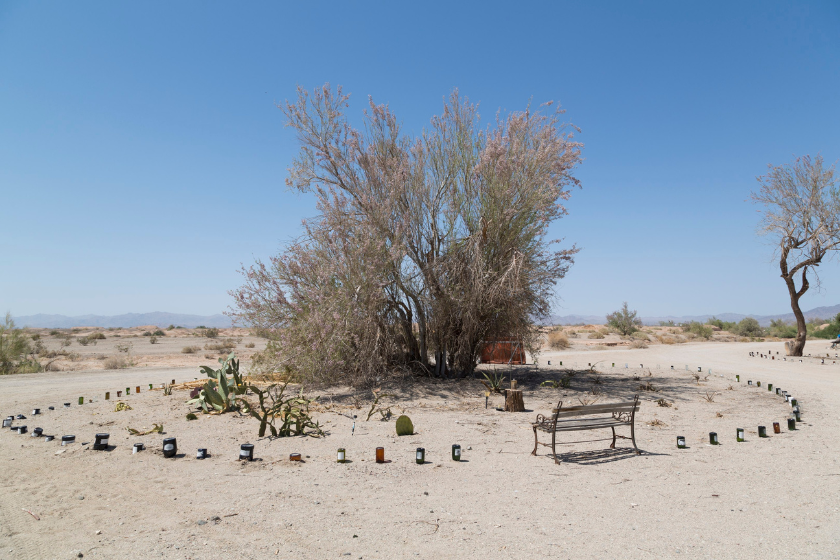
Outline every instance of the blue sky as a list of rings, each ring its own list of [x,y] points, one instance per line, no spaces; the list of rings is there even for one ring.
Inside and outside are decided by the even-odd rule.
[[[383,2],[261,3],[162,2],[0,3],[0,309],[14,313],[107,314],[155,311],[204,314],[220,312],[231,303],[227,291],[239,285],[238,267],[277,252],[285,241],[300,233],[300,220],[315,213],[312,200],[286,191],[283,178],[298,147],[275,104],[293,96],[297,83],[309,89],[329,81],[353,93],[349,113],[357,123],[369,95],[393,107],[410,133],[420,132],[454,87],[479,104],[482,115],[491,120],[497,109],[520,110],[530,101],[560,100],[586,147],[578,175],[584,185],[569,202],[570,215],[556,224],[553,233],[584,248],[559,290],[558,314],[602,314],[627,301],[644,315],[738,312],[759,314],[789,311],[788,299],[770,248],[754,234],[758,216],[747,196],[768,163],[782,164],[799,155],[822,153],[829,163],[840,157],[840,2],[805,3],[769,2],[387,3]],[[804,308],[840,303],[840,263],[823,265],[824,291],[806,295]]]

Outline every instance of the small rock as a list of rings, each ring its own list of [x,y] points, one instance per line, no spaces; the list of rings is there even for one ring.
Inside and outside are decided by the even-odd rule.
[[[427,491],[425,491],[422,493],[426,496],[427,496],[429,495]]]
[[[198,520],[196,523],[199,525],[205,525],[207,522],[204,520]]]
[[[97,530],[95,533],[96,535],[100,535],[102,532],[101,530]]]
[[[472,447],[470,446],[466,449],[468,450],[472,450]]]
[[[86,498],[83,496],[78,496],[77,499],[79,500],[83,500]]]
[[[210,521],[212,521],[216,524],[220,523],[222,521],[220,517],[218,516],[214,516],[210,518]]]

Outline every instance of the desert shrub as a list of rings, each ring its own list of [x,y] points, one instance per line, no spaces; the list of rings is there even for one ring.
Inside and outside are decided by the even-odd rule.
[[[6,313],[4,324],[0,322],[0,374],[30,373],[42,371],[42,365],[35,359],[30,337],[20,329],[16,328],[10,313]]]
[[[158,340],[158,337],[156,336],[151,336],[149,340],[150,343],[152,344],[156,344]]]
[[[216,339],[219,335],[219,329],[215,328],[208,328],[204,330],[203,335],[207,338]]]
[[[152,336],[159,337],[163,337],[167,335],[162,331],[163,330],[158,329],[152,333]]]
[[[213,350],[225,354],[229,353],[236,348],[236,343],[229,339],[223,339],[217,342],[205,344],[204,349],[207,350]]]
[[[152,333],[150,331],[146,331],[142,333],[142,336],[152,336]]]
[[[548,334],[548,344],[551,349],[559,350],[569,348],[571,345],[568,338],[562,330],[563,329],[555,329]]]
[[[648,348],[648,345],[642,340],[634,340],[629,346],[629,348],[634,349],[641,349]]]
[[[696,336],[701,337],[707,340],[711,338],[713,334],[713,330],[710,326],[702,324],[696,321],[692,321],[683,326],[684,332],[693,334]]]
[[[102,333],[100,332],[96,332],[89,335],[88,334],[88,338],[91,340],[105,340],[106,336]]]
[[[71,361],[76,362],[80,361],[82,359],[81,355],[77,352],[71,352],[66,355],[67,359]]]
[[[104,368],[109,370],[116,369],[123,369],[129,367],[131,364],[130,360],[122,356],[114,356],[105,360],[103,364]]]
[[[622,308],[606,316],[607,324],[617,332],[623,335],[629,335],[637,331],[642,325],[642,321],[637,316],[637,310],[630,311],[627,302],[624,302]]]
[[[77,342],[79,345],[86,346],[90,343],[90,340],[86,337],[81,337],[77,339]]]
[[[610,334],[610,329],[606,327],[602,327],[598,329],[598,331],[599,333],[605,336],[609,334]]]
[[[60,331],[56,330],[50,330],[49,333],[50,336],[58,336],[61,334]]]
[[[245,344],[245,347],[250,349],[251,348],[255,348],[255,343],[251,342]]]
[[[203,325],[200,325],[196,327],[194,328],[198,330],[201,329],[206,329],[207,327]]]
[[[649,341],[650,341],[650,338],[647,333],[641,331],[637,331],[633,333],[632,332],[631,337],[636,340]]]
[[[838,313],[828,326],[822,329],[814,331],[813,336],[819,338],[828,339],[832,339],[837,338],[840,333],[840,313]]]
[[[663,344],[670,345],[675,344],[675,339],[670,336],[664,335],[658,337],[659,341]]]
[[[174,330],[175,328],[175,326],[171,324],[167,327],[166,331],[167,330]]]
[[[132,342],[129,342],[125,343],[118,344],[114,347],[118,350],[117,351],[122,353],[126,353],[126,354],[130,352],[133,346]]]
[[[590,333],[588,337],[590,339],[603,339],[606,337],[600,331],[596,331],[591,333]]]
[[[764,330],[755,318],[750,317],[746,317],[737,324],[731,332],[738,335],[746,337],[761,337],[765,335]]]
[[[31,339],[36,342],[40,341],[41,337],[42,336],[38,333],[34,333],[30,335]]]
[[[186,346],[182,348],[181,352],[185,354],[191,354],[195,353],[200,350],[200,347],[196,346]]]
[[[738,323],[732,322],[728,322],[718,319],[713,316],[706,323],[710,325],[716,326],[722,330],[734,333],[734,330],[737,324]]]

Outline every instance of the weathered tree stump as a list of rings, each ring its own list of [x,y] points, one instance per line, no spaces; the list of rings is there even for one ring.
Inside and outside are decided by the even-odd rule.
[[[521,412],[525,411],[523,396],[522,390],[509,389],[505,391],[505,411],[510,412]]]

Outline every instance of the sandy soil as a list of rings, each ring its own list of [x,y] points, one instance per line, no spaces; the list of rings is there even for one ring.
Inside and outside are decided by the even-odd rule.
[[[148,383],[192,380],[198,368],[145,367],[116,371],[97,369],[0,377],[1,416],[23,413],[30,431],[38,425],[51,435],[75,434],[78,442],[68,447],[2,429],[0,439],[0,559],[89,558],[426,558],[840,558],[840,364],[821,365],[816,358],[793,362],[748,357],[749,351],[784,353],[781,342],[654,345],[647,349],[579,349],[543,354],[540,367],[517,367],[509,372],[524,389],[527,413],[503,413],[499,395],[484,409],[484,387],[477,381],[431,381],[384,389],[398,396],[384,400],[398,413],[404,410],[414,420],[416,435],[396,438],[393,422],[364,421],[370,395],[334,388],[315,415],[329,433],[326,438],[257,439],[257,422],[234,413],[185,421],[187,391],[148,391]],[[559,466],[542,446],[534,458],[531,422],[562,399],[567,405],[592,397],[593,387],[603,403],[640,393],[643,402],[637,420],[638,457],[622,439],[613,452],[604,441],[562,446]],[[763,388],[747,387],[747,378],[781,386],[801,400],[803,421],[794,433],[785,428],[790,407]],[[103,401],[104,392],[138,385],[145,390],[123,398],[133,410],[114,413],[114,401]],[[540,388],[540,382],[561,376],[560,361],[578,370],[569,389]],[[179,457],[165,460],[160,451],[162,437],[178,437]],[[113,449],[94,452],[88,444],[97,432],[110,432]],[[130,436],[125,427],[148,428],[163,421],[166,435]],[[255,442],[257,462],[237,461],[240,443]],[[605,437],[607,432],[561,434],[560,441]],[[698,366],[713,373],[698,384],[685,366],[695,373]],[[450,460],[451,444],[462,445],[464,462]],[[373,462],[376,446],[385,446],[388,464]],[[414,449],[425,447],[427,464],[416,465]],[[350,463],[335,463],[338,447],[346,447]],[[747,442],[735,443],[735,427],[747,428]],[[202,461],[194,458],[197,447],[207,447],[212,457]],[[149,449],[132,456],[131,444],[140,440]],[[685,435],[690,449],[677,450],[676,435]],[[709,431],[717,431],[722,445],[708,446]],[[766,425],[772,437],[758,439],[757,425]],[[289,463],[290,452],[303,453],[304,463]],[[809,342],[808,351],[815,353],[827,343]],[[772,422],[782,422],[782,434],[772,435]],[[638,391],[642,384],[652,383],[657,392]],[[31,408],[40,406],[45,414],[33,418]],[[357,414],[355,435],[351,435],[352,414]],[[77,406],[79,395],[95,401]],[[716,393],[713,403],[704,399],[705,392]],[[674,406],[658,407],[660,397]],[[599,364],[589,373],[587,363]]]

